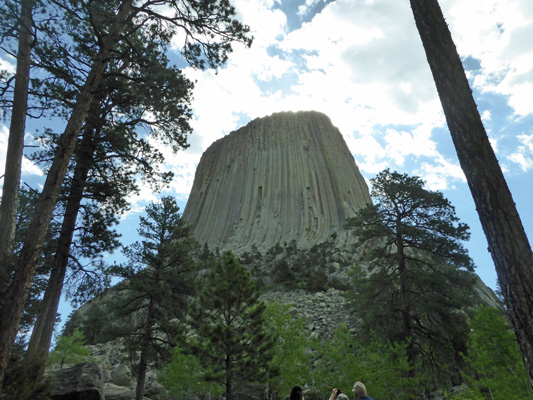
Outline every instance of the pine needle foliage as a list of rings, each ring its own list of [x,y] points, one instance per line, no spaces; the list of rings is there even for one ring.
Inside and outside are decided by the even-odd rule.
[[[143,398],[146,368],[150,365],[160,365],[161,361],[169,359],[171,348],[176,344],[174,339],[179,323],[187,309],[186,303],[194,290],[193,281],[196,270],[196,263],[193,257],[193,252],[199,245],[189,234],[189,226],[182,218],[175,200],[170,197],[163,197],[160,203],[153,203],[146,207],[146,217],[141,217],[138,234],[143,239],[126,248],[125,252],[131,262],[122,268],[123,276],[128,278],[126,292],[120,299],[115,312],[116,319],[121,321],[115,333],[125,338],[126,345],[132,352],[140,351],[137,379],[137,399]]]
[[[225,399],[232,400],[234,387],[255,382],[265,382],[268,376],[269,364],[273,355],[274,338],[265,330],[265,303],[259,299],[259,294],[248,272],[230,251],[222,254],[221,258],[212,268],[205,281],[197,301],[191,305],[189,313],[191,324],[197,335],[188,339],[184,347],[198,357],[204,368],[211,368],[211,373],[205,378],[225,385]]]
[[[474,265],[462,243],[469,238],[469,227],[458,220],[453,206],[440,192],[427,190],[422,179],[391,171],[387,169],[371,180],[374,204],[363,209],[346,224],[358,238],[357,246],[364,251],[361,264],[355,272],[350,292],[352,311],[362,321],[361,334],[366,337],[372,331],[393,343],[408,343],[406,351],[414,375],[416,365],[421,365],[424,371],[432,371],[436,386],[446,381],[453,385],[461,380],[459,370],[463,367],[460,353],[466,350],[467,325],[465,312],[478,301],[473,286],[475,282]]]

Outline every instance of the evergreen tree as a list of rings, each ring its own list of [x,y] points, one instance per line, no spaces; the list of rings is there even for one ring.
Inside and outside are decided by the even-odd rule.
[[[35,101],[45,109],[49,106],[67,121],[64,131],[59,138],[40,198],[36,205],[37,217],[32,220],[25,242],[13,270],[4,264],[0,266],[5,275],[13,275],[8,287],[4,287],[4,281],[0,285],[0,313],[3,322],[0,328],[0,384],[3,378],[30,285],[35,272],[37,259],[55,206],[80,133],[91,107],[98,102],[102,81],[111,61],[121,59],[123,47],[137,31],[145,31],[146,35],[160,37],[162,46],[168,44],[175,33],[181,30],[185,44],[181,53],[184,59],[199,68],[220,66],[225,62],[234,42],[239,41],[249,45],[248,28],[236,20],[235,10],[227,0],[219,0],[203,2],[169,0],[143,3],[138,5],[132,0],[116,1],[79,1],[61,0],[50,2],[52,7],[39,7],[39,11],[57,13],[48,23],[55,35],[50,36],[50,46],[42,48],[62,53],[58,59],[53,52],[48,59],[53,63],[42,69],[46,74],[43,85],[62,86],[70,90],[68,98],[56,99],[53,95],[40,97]],[[68,68],[63,71],[64,64],[53,64],[78,46],[87,46],[89,57],[66,64]],[[89,44],[78,41],[84,34],[80,29],[86,26],[85,21],[95,30],[89,34],[94,40]],[[50,74],[51,69],[67,73],[60,77]],[[151,94],[154,100],[165,97],[159,92]],[[121,67],[126,72],[130,66],[126,61]],[[42,39],[48,36],[36,36]]]
[[[127,290],[122,300],[121,304],[117,304],[114,316],[119,323],[116,333],[125,337],[127,347],[133,351],[140,351],[140,358],[137,373],[136,399],[143,400],[146,370],[149,365],[169,358],[171,348],[175,343],[174,339],[177,321],[183,317],[188,297],[193,294],[193,274],[196,270],[193,252],[198,244],[189,234],[189,227],[182,218],[175,200],[169,197],[163,197],[160,203],[153,203],[146,207],[147,217],[141,217],[138,233],[142,240],[126,248],[125,253],[131,262],[123,270],[123,276],[127,278]]]
[[[273,337],[265,330],[265,305],[261,300],[249,273],[230,251],[223,253],[221,260],[214,265],[205,281],[197,302],[191,304],[189,324],[195,329],[196,335],[183,343],[186,350],[198,356],[204,368],[212,368],[212,374],[206,378],[221,383],[225,386],[225,400],[232,400],[234,385],[241,383],[253,383],[267,378],[269,362],[272,358]]]
[[[79,283],[69,292],[75,292],[78,301],[95,294],[101,287],[91,274],[80,274],[72,278],[73,272],[81,271],[79,258],[73,259],[79,254],[95,260],[102,251],[112,251],[118,244],[111,228],[117,221],[117,215],[128,209],[127,197],[138,190],[137,177],[150,184],[156,191],[172,178],[172,173],[157,171],[164,159],[160,151],[149,144],[148,138],[160,140],[172,146],[174,150],[187,147],[186,138],[190,130],[187,119],[190,114],[188,107],[192,85],[177,69],[168,65],[165,42],[157,35],[139,30],[131,34],[127,43],[120,46],[117,51],[121,58],[111,60],[101,82],[97,101],[93,102],[64,183],[66,201],[63,223],[49,283],[25,359],[29,377],[37,380],[42,374],[53,329],[54,317],[58,306],[65,277],[69,275],[67,267],[72,267],[69,281]],[[88,28],[81,32],[90,38],[80,36],[80,42],[69,58],[59,59],[57,63],[89,58],[92,36],[86,34],[92,30]],[[36,153],[33,157],[47,168],[56,146],[51,146],[45,151]],[[55,89],[56,96],[68,98],[68,90]],[[159,90],[167,91],[166,96],[153,96]],[[83,219],[83,225],[75,223],[80,215]],[[96,266],[101,269],[104,263],[100,261]],[[151,115],[149,119],[143,117],[147,113]],[[90,235],[92,227],[96,234]]]
[[[485,129],[460,59],[444,16],[437,0],[410,0],[414,17],[434,79],[446,119],[462,169],[468,182],[496,269],[499,283],[522,353],[522,357],[528,371],[530,385],[533,389],[533,320],[532,316],[533,302],[533,252],[506,181]]]
[[[372,180],[372,195],[376,203],[361,210],[347,225],[357,237],[359,246],[364,246],[362,263],[367,263],[369,275],[365,275],[361,268],[353,284],[353,307],[356,314],[363,322],[361,331],[363,335],[375,330],[380,336],[391,341],[408,343],[407,355],[412,368],[419,360],[425,370],[433,370],[437,381],[444,377],[459,377],[458,369],[462,364],[458,353],[466,351],[466,316],[463,311],[475,301],[473,285],[475,281],[472,262],[460,241],[469,239],[468,226],[458,222],[454,208],[441,193],[424,189],[424,182],[419,178],[385,170]]]
[[[15,33],[18,43],[16,54],[17,60],[15,79],[15,88],[12,105],[12,117],[10,122],[8,147],[6,153],[6,167],[4,175],[3,190],[0,205],[0,256],[0,294],[9,278],[9,266],[12,261],[12,251],[14,246],[17,211],[22,163],[26,118],[28,103],[28,91],[30,76],[30,69],[31,51],[34,40],[33,14],[34,0],[20,0],[20,8],[10,4],[0,4],[1,14],[0,21],[5,21]],[[0,29],[0,43],[4,42],[4,37],[8,36],[4,29]],[[0,45],[0,49],[5,49]]]

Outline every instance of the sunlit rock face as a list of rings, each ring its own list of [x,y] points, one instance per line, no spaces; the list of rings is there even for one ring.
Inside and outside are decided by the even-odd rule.
[[[254,245],[262,252],[277,243],[287,243],[295,239],[299,248],[308,248],[327,239],[333,234],[337,235],[337,243],[342,244],[352,240],[350,234],[343,229],[346,219],[354,215],[358,209],[370,203],[369,190],[341,134],[326,115],[315,112],[285,112],[252,121],[246,126],[214,142],[204,153],[198,166],[190,196],[182,217],[191,223],[194,236],[202,243],[206,243],[212,249],[230,249],[238,253],[248,250]]]

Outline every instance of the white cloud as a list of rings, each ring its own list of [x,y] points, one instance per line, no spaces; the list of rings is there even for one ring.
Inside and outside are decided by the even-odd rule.
[[[516,115],[521,116],[533,113],[533,106],[528,95],[532,91],[531,82],[533,75],[533,42],[531,38],[533,34],[533,8],[528,0],[473,0],[469,1],[455,0],[443,1],[443,10],[451,29],[454,40],[461,56],[471,56],[481,61],[481,75],[475,78],[474,85],[484,92],[492,92],[508,96],[510,104]]]
[[[15,72],[16,67],[13,62],[10,61],[2,58],[1,56],[0,58],[0,70],[4,70],[8,72],[9,73],[14,74]]]
[[[388,157],[392,158],[399,167],[404,164],[406,157],[411,156],[420,157],[424,156],[429,157],[434,157],[438,155],[434,141],[430,139],[431,135],[431,131],[430,127],[425,126],[421,126],[411,131],[400,131],[389,128],[386,131],[386,135],[385,139],[387,143],[385,150]]]
[[[298,16],[303,17],[305,17],[310,11],[311,7],[315,6],[315,5],[324,0],[306,0],[304,4],[303,4],[298,7]]]
[[[425,162],[421,164],[419,168],[412,173],[418,175],[426,182],[426,187],[431,190],[437,190],[441,191],[449,189],[454,189],[453,183],[457,181],[463,182],[467,181],[459,164],[446,159],[440,155],[434,159],[432,163]]]
[[[517,138],[521,144],[517,147],[516,151],[509,155],[508,159],[512,162],[516,164],[525,172],[533,169],[533,135],[519,135]]]
[[[8,127],[4,125],[0,125],[0,175],[4,176],[5,170],[5,166],[7,151],[9,135],[9,131]],[[43,176],[42,170],[35,164],[27,158],[23,156],[21,169],[22,177],[29,176]],[[30,134],[26,134],[25,140],[26,144],[32,142],[33,142],[33,138]],[[3,176],[0,180],[0,187],[3,187]]]

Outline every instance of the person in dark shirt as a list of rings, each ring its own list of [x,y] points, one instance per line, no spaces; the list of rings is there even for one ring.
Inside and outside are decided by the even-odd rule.
[[[304,400],[303,392],[301,387],[299,386],[294,386],[291,391],[290,395],[289,400]]]

